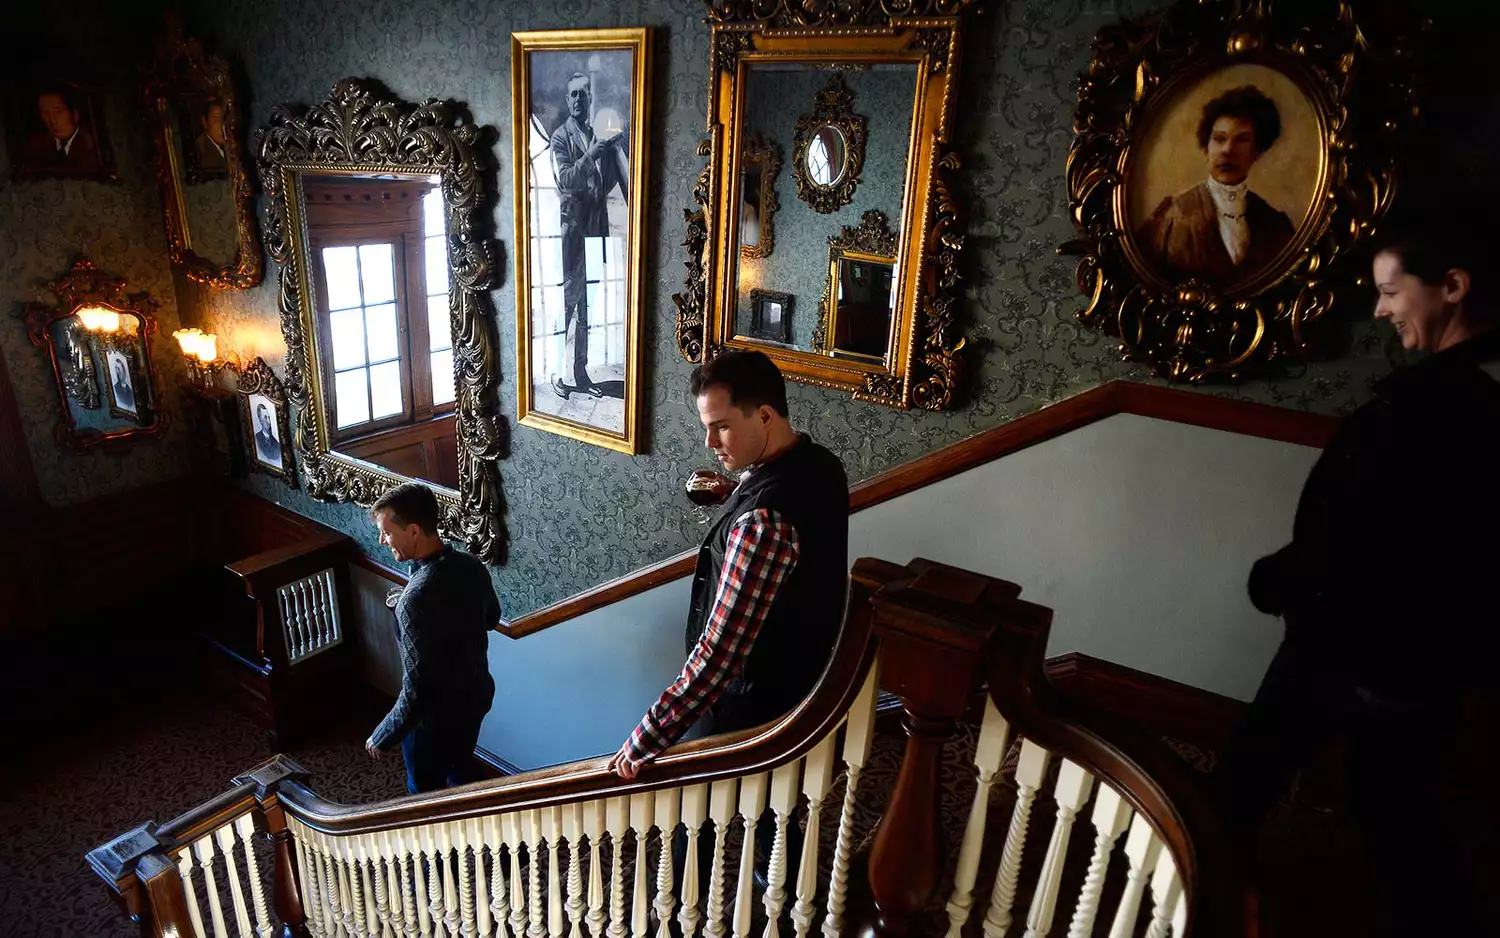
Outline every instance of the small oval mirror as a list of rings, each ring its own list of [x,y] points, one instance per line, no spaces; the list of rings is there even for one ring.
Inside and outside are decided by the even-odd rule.
[[[817,130],[808,146],[807,161],[809,174],[814,184],[823,187],[831,187],[840,181],[846,170],[847,156],[844,138],[840,129],[831,124],[825,124]]]

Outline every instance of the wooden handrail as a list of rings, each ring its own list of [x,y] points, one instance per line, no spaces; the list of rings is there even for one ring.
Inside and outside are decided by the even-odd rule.
[[[854,485],[850,493],[850,514],[860,511],[1115,415],[1142,416],[1311,447],[1323,447],[1338,425],[1338,418],[1121,379],[1105,384],[950,445]],[[688,550],[513,619],[503,620],[495,630],[516,640],[692,573],[697,550]],[[360,564],[401,584],[405,577],[376,561]]]
[[[863,557],[853,565],[848,612],[831,660],[811,694],[786,716],[759,727],[673,746],[646,768],[635,782],[623,782],[608,769],[605,756],[434,792],[407,796],[372,805],[344,805],[325,800],[295,781],[282,786],[281,797],[287,813],[313,829],[332,834],[370,833],[420,823],[427,824],[592,799],[604,794],[620,796],[768,771],[805,755],[844,718],[874,660],[869,597],[873,592],[910,574],[903,567]]]

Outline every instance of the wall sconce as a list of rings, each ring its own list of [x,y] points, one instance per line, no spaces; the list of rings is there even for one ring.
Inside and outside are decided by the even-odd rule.
[[[187,366],[190,389],[203,396],[214,398],[227,398],[232,392],[220,386],[219,375],[226,369],[238,375],[241,363],[238,357],[232,350],[222,359],[218,352],[216,335],[195,328],[177,330],[173,335],[181,349]]]

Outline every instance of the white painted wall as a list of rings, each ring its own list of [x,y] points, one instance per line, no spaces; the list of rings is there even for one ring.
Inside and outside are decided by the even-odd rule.
[[[1011,580],[1023,586],[1023,597],[1056,610],[1048,654],[1077,651],[1241,699],[1250,699],[1283,633],[1279,622],[1255,612],[1245,595],[1250,564],[1288,539],[1296,498],[1318,450],[1131,415],[1117,415],[852,516],[851,559],[868,554],[901,563],[922,556]],[[524,769],[613,752],[644,710],[680,670],[689,582],[684,578],[519,640],[492,634],[489,654],[497,685],[496,703],[483,727],[480,745]]]

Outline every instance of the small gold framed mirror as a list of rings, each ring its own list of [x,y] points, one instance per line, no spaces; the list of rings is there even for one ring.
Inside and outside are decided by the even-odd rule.
[[[260,284],[263,274],[263,258],[257,233],[251,185],[240,140],[240,109],[226,60],[206,52],[199,40],[185,35],[180,17],[168,13],[165,29],[143,86],[144,104],[153,123],[156,173],[163,197],[170,258],[190,279],[221,289],[247,289]]]
[[[780,206],[776,186],[782,163],[780,147],[760,134],[751,134],[746,143],[742,172],[740,218],[740,251],[743,258],[767,258],[773,254],[775,242],[775,216]]]
[[[709,5],[712,88],[709,123],[713,135],[699,151],[711,159],[693,192],[699,209],[688,214],[686,291],[676,296],[678,349],[696,363],[733,347],[763,350],[791,380],[852,392],[856,398],[895,407],[950,408],[961,381],[963,341],[955,325],[958,290],[957,257],[964,241],[949,178],[960,162],[949,149],[962,21],[973,0],[919,0],[897,16],[883,6]],[[753,192],[768,146],[789,152],[797,197],[776,211],[775,252],[765,251],[764,224],[746,213],[766,204],[764,188]],[[863,219],[879,225],[879,249],[855,247]]]

